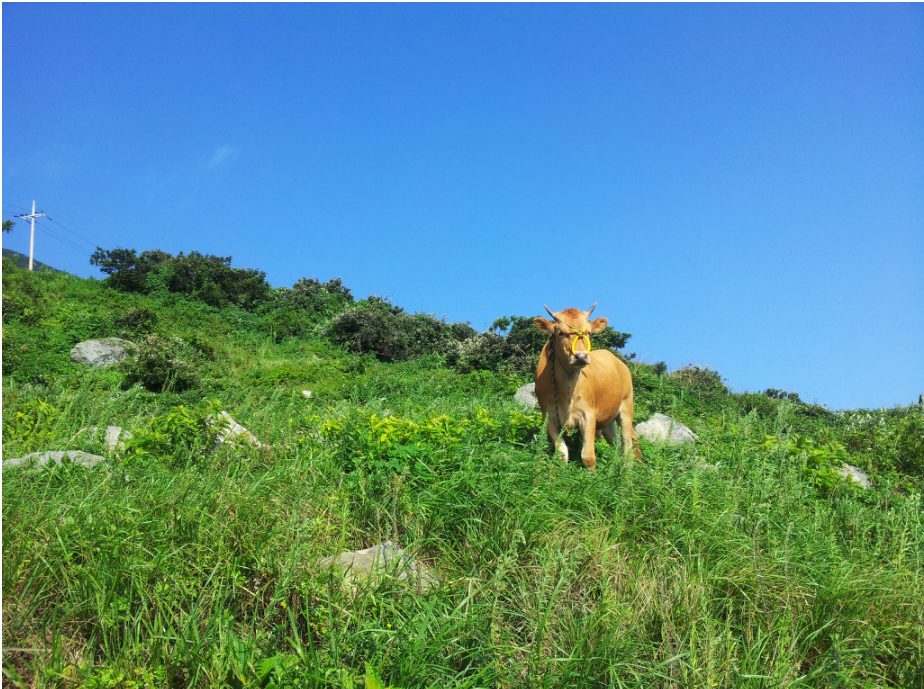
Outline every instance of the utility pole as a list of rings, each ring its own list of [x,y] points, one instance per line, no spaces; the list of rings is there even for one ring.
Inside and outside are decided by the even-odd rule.
[[[35,219],[39,217],[46,217],[43,212],[36,213],[35,208],[35,200],[33,200],[32,209],[32,215],[22,215],[18,216],[23,219],[31,219],[30,249],[28,269],[29,271],[33,270],[34,237]]]

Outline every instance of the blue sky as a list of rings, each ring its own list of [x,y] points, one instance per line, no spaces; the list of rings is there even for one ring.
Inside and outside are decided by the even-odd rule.
[[[716,368],[736,391],[784,388],[835,409],[911,404],[924,389],[924,12],[922,4],[588,4],[2,4],[3,219],[22,213],[34,198],[49,216],[37,228],[35,258],[82,276],[101,276],[87,261],[94,246],[230,254],[234,265],[262,269],[274,286],[289,286],[303,276],[341,277],[357,297],[384,295],[410,311],[426,311],[485,330],[497,316],[592,305],[618,330],[634,333],[628,348],[645,361]],[[28,251],[28,225],[20,221],[3,246]]]

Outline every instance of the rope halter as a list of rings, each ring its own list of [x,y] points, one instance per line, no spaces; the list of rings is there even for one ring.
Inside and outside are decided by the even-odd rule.
[[[575,328],[569,324],[562,323],[567,326],[578,335],[572,340],[571,347],[572,356],[576,356],[576,343],[580,340],[584,340],[586,347],[586,351],[588,354],[591,350],[591,341],[589,336],[589,332],[585,329],[579,329]]]

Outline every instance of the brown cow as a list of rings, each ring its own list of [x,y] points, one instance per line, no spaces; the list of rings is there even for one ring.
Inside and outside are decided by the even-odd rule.
[[[634,448],[637,459],[643,459],[633,427],[633,392],[631,374],[627,366],[610,351],[603,349],[590,352],[590,334],[602,332],[609,322],[606,318],[589,319],[595,305],[585,312],[570,308],[556,314],[546,307],[554,322],[538,317],[534,321],[539,330],[551,335],[541,354],[535,379],[535,392],[544,415],[548,416],[547,427],[550,438],[567,463],[568,455],[563,432],[576,427],[581,429],[583,440],[582,460],[589,470],[595,470],[594,440],[602,434],[611,446],[615,444],[616,422],[621,426],[623,451],[627,453]]]

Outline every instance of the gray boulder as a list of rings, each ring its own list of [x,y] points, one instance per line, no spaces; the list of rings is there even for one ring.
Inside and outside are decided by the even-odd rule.
[[[22,457],[9,459],[2,462],[3,470],[19,467],[41,467],[53,463],[61,466],[65,456],[72,462],[89,468],[106,459],[103,457],[76,450],[50,451],[31,453]]]
[[[873,484],[866,473],[861,469],[849,464],[844,464],[841,468],[836,470],[839,475],[856,483],[866,489],[872,488]]]
[[[538,401],[535,392],[535,383],[533,382],[520,387],[516,392],[514,396],[515,401],[528,408],[532,408],[538,406]]]
[[[104,367],[118,363],[127,357],[136,347],[135,343],[119,338],[104,338],[106,339],[84,341],[73,347],[70,353],[70,357],[73,362],[85,364],[96,367]]]
[[[336,556],[322,558],[318,563],[319,568],[340,570],[344,575],[344,582],[349,586],[354,586],[369,579],[391,574],[399,581],[408,582],[418,593],[425,593],[438,583],[436,577],[425,568],[417,563],[399,547],[390,541],[366,549],[342,553]]]
[[[656,413],[647,421],[637,425],[635,429],[638,436],[643,437],[650,441],[667,442],[671,444],[695,441],[697,438],[687,426],[665,415]]]

